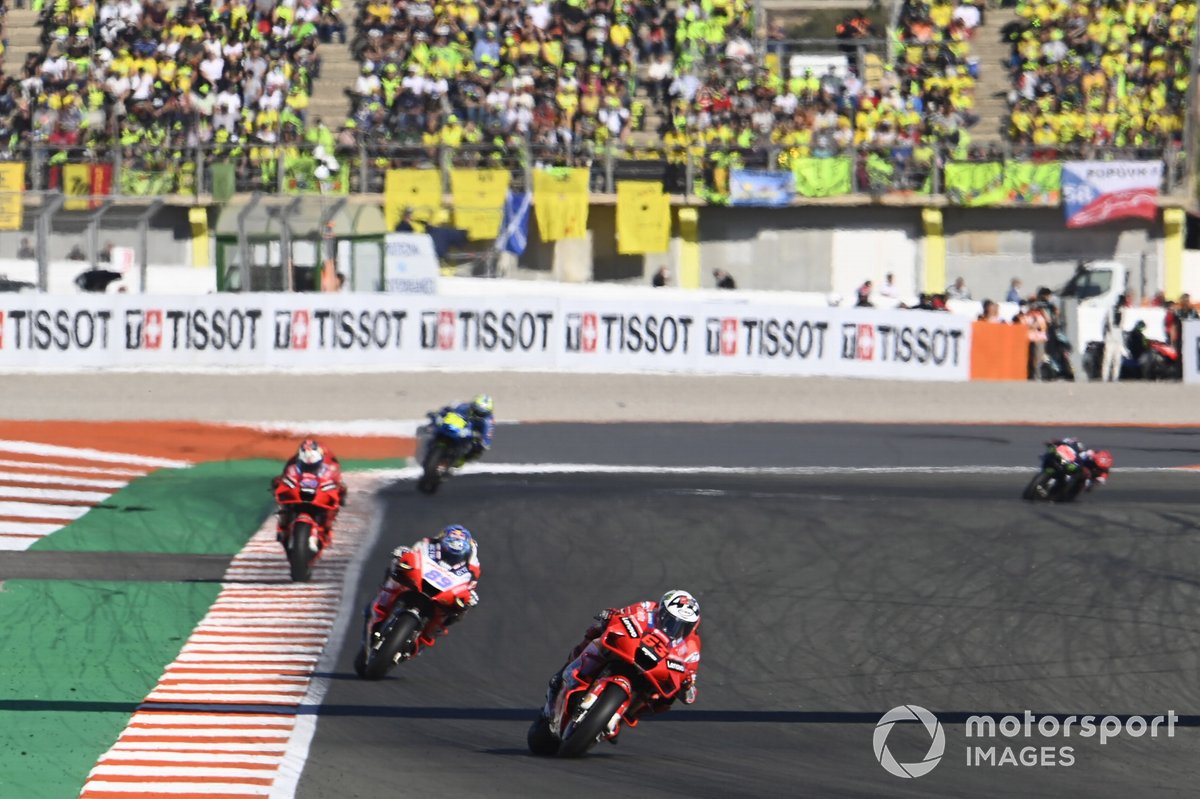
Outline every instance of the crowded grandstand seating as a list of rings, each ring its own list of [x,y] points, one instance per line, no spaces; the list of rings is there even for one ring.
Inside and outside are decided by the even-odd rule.
[[[1008,133],[1012,141],[1041,148],[1077,149],[1085,145],[1159,149],[1182,140],[1197,4],[1192,0],[1099,0],[1071,3],[1064,0],[1021,1],[1017,7],[1018,20],[1004,30],[1012,44],[1010,68],[1014,80]]]
[[[16,106],[29,106],[31,138],[53,146],[52,163],[113,144],[121,148],[122,162],[128,169],[161,170],[180,166],[189,147],[210,146],[217,156],[232,158],[243,169],[270,169],[276,158],[262,154],[264,146],[304,142],[309,93],[320,68],[319,41],[329,39],[338,29],[331,0],[219,0],[213,4],[190,2],[170,6],[163,0],[54,0],[44,11],[43,53],[29,65],[12,95]]]

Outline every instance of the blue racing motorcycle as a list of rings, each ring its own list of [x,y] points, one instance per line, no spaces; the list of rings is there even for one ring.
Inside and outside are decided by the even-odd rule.
[[[417,490],[429,494],[435,493],[443,480],[449,476],[451,469],[463,463],[474,445],[475,433],[468,421],[458,413],[450,411],[443,414],[428,413],[430,423],[425,429],[428,433],[421,462],[422,474],[417,483]]]

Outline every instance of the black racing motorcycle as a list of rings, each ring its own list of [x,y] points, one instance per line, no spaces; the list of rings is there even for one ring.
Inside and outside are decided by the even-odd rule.
[[[1087,466],[1080,463],[1077,451],[1067,443],[1048,442],[1041,459],[1041,470],[1026,487],[1022,495],[1023,499],[1033,501],[1043,500],[1047,501],[1066,502],[1073,501],[1085,488],[1091,475]]]

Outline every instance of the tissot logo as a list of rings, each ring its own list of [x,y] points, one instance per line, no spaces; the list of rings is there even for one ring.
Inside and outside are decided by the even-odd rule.
[[[875,345],[875,333],[874,326],[870,324],[858,324],[857,345],[857,359],[862,360],[872,360],[874,357]]]
[[[145,349],[160,349],[162,344],[163,334],[163,311],[160,309],[152,309],[145,312],[143,325],[144,345]]]
[[[302,350],[308,348],[309,338],[311,327],[311,318],[308,310],[295,310],[291,316],[291,330],[290,343],[292,349]]]
[[[737,343],[739,323],[736,318],[729,317],[725,318],[709,318],[706,322],[706,350],[708,354],[713,355],[719,354],[729,356],[737,354]]]
[[[596,352],[600,336],[598,315],[593,312],[567,313],[565,330],[566,334],[566,347],[567,351],[591,353]]]
[[[453,311],[447,310],[443,310],[438,313],[437,322],[437,345],[439,349],[452,349],[454,346],[455,330],[455,316]]]

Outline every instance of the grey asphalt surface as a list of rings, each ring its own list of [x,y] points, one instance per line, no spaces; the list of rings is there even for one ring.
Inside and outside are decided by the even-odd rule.
[[[1068,432],[1115,451],[1118,466],[1109,485],[1072,505],[1033,505],[1017,499],[1027,475],[884,474],[703,476],[697,475],[460,475],[429,499],[404,481],[384,489],[384,532],[371,553],[354,602],[361,608],[374,593],[390,549],[455,521],[473,528],[481,542],[483,603],[437,645],[378,684],[359,681],[351,667],[359,630],[353,630],[337,660],[298,793],[303,798],[398,796],[595,797],[926,796],[1110,796],[1193,795],[1200,719],[1200,539],[1200,473],[1121,473],[1119,468],[1200,464],[1196,430],[882,425],[527,425],[502,428],[491,461],[685,465],[1028,466],[1032,477],[1041,440]],[[702,602],[704,643],[699,703],[655,718],[580,761],[544,760],[526,754],[525,731],[553,673],[598,608],[657,596],[672,586],[694,590]],[[1174,737],[1098,739],[966,740],[962,721],[974,713],[1021,714],[1026,711],[1061,714],[1180,714]],[[0,553],[0,577],[216,579],[222,559],[183,557],[168,572],[160,557],[129,554],[98,562],[91,553]],[[883,711],[910,702],[933,710],[946,725],[946,756],[932,773],[914,781],[895,778],[880,768],[871,749],[875,725]],[[1072,767],[966,766],[967,746],[1071,747]],[[916,725],[897,725],[887,743],[900,762],[921,760],[930,741]]]
[[[827,475],[781,476],[461,475],[430,499],[403,482],[385,489],[385,533],[373,551],[356,600],[363,607],[375,589],[390,548],[455,521],[473,528],[481,542],[483,602],[451,635],[379,684],[359,681],[350,668],[358,633],[349,636],[332,678],[298,796],[531,796],[1111,796],[1193,794],[1200,704],[1199,543],[1195,534],[1199,474],[1115,474],[1110,485],[1073,505],[1031,505],[1018,499],[1025,475]],[[524,733],[553,673],[598,608],[651,597],[676,586],[697,592],[703,607],[704,654],[698,704],[660,716],[579,762],[536,759],[525,752]],[[926,465],[940,451],[952,463],[1032,465],[1043,431],[986,429],[772,428],[703,434],[682,429],[629,429],[530,427],[505,431],[503,460],[554,461],[586,442],[591,461],[672,463],[693,446],[707,450],[706,463],[806,462]],[[974,713],[1019,713],[1181,715],[1174,737],[1141,738],[966,741],[962,721]],[[914,781],[887,775],[872,754],[873,729],[883,711],[909,702],[931,709],[946,721],[946,757],[931,774]],[[1130,449],[1117,449],[1118,463],[1152,466],[1191,462],[1191,434],[1103,430]],[[968,744],[996,746],[1072,747],[1073,767],[966,766]],[[900,762],[920,760],[929,744],[919,727],[899,725],[887,743]],[[568,450],[559,438],[578,435]]]

